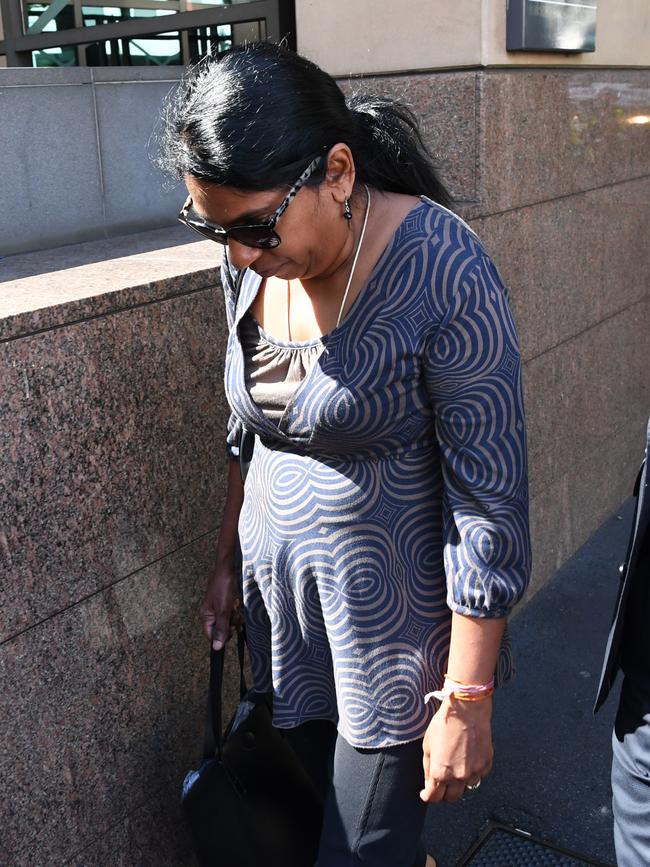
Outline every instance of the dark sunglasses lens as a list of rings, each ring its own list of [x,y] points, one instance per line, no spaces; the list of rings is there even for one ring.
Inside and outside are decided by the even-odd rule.
[[[180,216],[179,221],[203,236],[211,240],[225,245],[227,242],[227,237],[225,232],[217,230],[191,218],[187,218]]]
[[[189,223],[194,228],[201,234],[207,238],[221,244],[225,245],[227,242],[227,238],[226,233],[198,223]]]
[[[271,229],[264,226],[252,226],[248,227],[236,227],[229,231],[229,236],[237,242],[250,247],[268,249],[276,247],[280,242],[279,236]]]

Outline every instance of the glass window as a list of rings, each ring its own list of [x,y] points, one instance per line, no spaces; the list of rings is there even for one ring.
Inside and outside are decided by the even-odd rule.
[[[24,8],[24,13],[26,17],[26,33],[31,34],[71,29],[75,27],[74,5],[63,0],[53,0],[53,3],[25,3]]]
[[[125,10],[115,7],[83,6],[81,8],[84,26],[94,26],[105,23],[111,23],[117,21],[125,20],[125,18],[150,18],[174,14],[177,10],[165,8],[128,8]],[[126,14],[122,14],[123,10]]]
[[[106,0],[20,0],[24,16],[23,27],[33,45],[44,44],[47,48],[30,51],[28,47],[20,50],[21,56],[31,56],[33,66],[108,65],[185,65],[195,62],[207,54],[220,52],[236,44],[269,38],[265,17],[238,22],[239,15],[245,19],[245,6],[255,0],[114,0],[108,6]],[[275,0],[258,0],[259,14],[270,15],[275,29],[287,27],[280,14],[283,7]],[[179,12],[184,18],[184,29],[167,29],[176,25]],[[201,26],[187,27],[188,19],[202,21]],[[105,27],[101,40],[97,29]],[[216,12],[217,7],[222,7],[223,13]],[[205,7],[215,7],[214,12]]]
[[[177,31],[157,34],[153,36],[111,39],[84,45],[86,64],[90,66],[128,66],[182,64],[182,56],[180,35]]]
[[[82,0],[66,0],[41,0],[37,3],[30,0],[21,0],[25,22],[25,33],[30,34],[64,30],[140,17],[149,17],[203,9],[207,6],[229,6],[251,2],[253,0],[117,0],[109,6],[105,6],[105,0]]]
[[[79,62],[92,66],[183,65],[195,62],[205,55],[226,50],[234,44],[245,40],[266,38],[265,21],[247,22],[243,25],[215,25],[157,34],[138,37],[120,38],[89,43],[79,47]],[[33,51],[34,55],[42,53]]]
[[[74,66],[78,65],[78,58],[77,51],[75,46],[65,46],[40,50],[38,51],[32,51],[32,63],[34,67],[41,67]]]

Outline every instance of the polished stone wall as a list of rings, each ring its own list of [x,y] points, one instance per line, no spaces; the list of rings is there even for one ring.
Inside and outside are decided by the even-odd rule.
[[[6,259],[1,264],[0,307],[0,735],[0,773],[7,794],[0,808],[0,864],[72,864],[76,867],[140,867],[194,864],[179,812],[179,789],[184,773],[200,759],[207,666],[206,644],[197,627],[197,609],[211,564],[224,496],[223,436],[227,414],[221,379],[226,333],[213,244],[191,241],[182,227]],[[627,496],[642,453],[644,423],[650,409],[650,385],[645,366],[650,353],[649,287],[650,126],[627,123],[631,116],[650,114],[650,72],[493,70],[380,77],[344,85],[388,91],[408,99],[424,121],[428,141],[462,212],[482,237],[509,286],[523,353],[529,436],[534,553],[534,592]],[[231,652],[230,702],[235,690]]]
[[[217,282],[218,249],[180,227],[3,260],[0,290],[0,600],[0,775],[6,788],[0,807],[0,862],[4,865],[103,865],[107,867],[193,864],[179,809],[180,786],[185,773],[201,761],[210,645],[201,632],[198,609],[213,561],[224,492],[226,404],[223,397],[222,374],[226,332],[221,289]],[[237,685],[233,647],[228,646],[228,714],[234,707]]]
[[[643,453],[645,425],[650,411],[650,380],[645,362],[650,353],[650,124],[631,123],[631,118],[650,115],[650,72],[520,72],[486,74],[481,81],[482,171],[482,202],[472,211],[473,225],[494,255],[511,290],[523,355],[530,456],[531,503],[534,552],[533,591],[541,586],[629,494]]]
[[[351,82],[345,87],[373,89],[408,101],[423,121],[428,144],[461,213],[468,219],[497,263],[510,292],[522,350],[529,443],[531,504],[534,566],[531,593],[538,589],[629,494],[643,453],[646,420],[650,414],[650,378],[646,370],[650,351],[650,123],[632,122],[650,115],[650,70],[535,70],[518,69],[390,76]]]

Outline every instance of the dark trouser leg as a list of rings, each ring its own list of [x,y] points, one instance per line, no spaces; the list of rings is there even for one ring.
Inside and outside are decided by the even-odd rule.
[[[335,724],[327,720],[311,720],[291,729],[281,730],[284,736],[298,756],[321,796],[325,800],[330,783],[334,748],[337,733]]]
[[[331,785],[327,795],[318,861],[319,867],[425,867],[426,854],[420,839],[427,805],[418,797],[423,781],[422,740],[383,749],[365,750],[352,747],[339,735],[336,741]]]
[[[650,684],[638,682],[626,676],[623,686],[612,742],[613,755],[611,779],[612,783],[615,845],[618,867],[639,867],[650,862]]]

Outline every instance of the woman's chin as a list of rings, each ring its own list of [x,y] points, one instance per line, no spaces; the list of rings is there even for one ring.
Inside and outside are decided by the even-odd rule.
[[[264,279],[268,279],[275,278],[287,281],[297,279],[300,275],[298,269],[291,263],[283,263],[277,266],[258,270],[254,267],[252,268]]]

